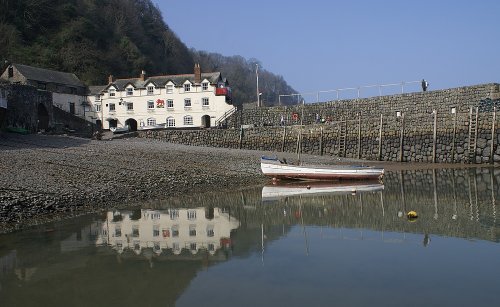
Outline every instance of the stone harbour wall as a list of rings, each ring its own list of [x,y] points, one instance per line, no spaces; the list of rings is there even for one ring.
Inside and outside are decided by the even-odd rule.
[[[487,163],[500,161],[500,123],[498,122],[497,109],[500,105],[499,88],[497,83],[438,91],[319,103],[302,106],[262,108],[239,111],[227,122],[230,129],[138,131],[139,137],[152,138],[169,142],[191,145],[262,150],[276,152],[301,152],[309,154],[383,161],[459,163]]]

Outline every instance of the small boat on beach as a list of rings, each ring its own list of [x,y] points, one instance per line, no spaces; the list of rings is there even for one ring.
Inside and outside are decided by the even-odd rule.
[[[123,127],[110,127],[110,131],[114,134],[117,134],[126,133],[130,131],[130,127],[127,125]]]
[[[262,189],[262,201],[270,201],[282,198],[296,196],[319,196],[349,194],[354,194],[368,192],[376,192],[384,190],[384,185],[375,179],[371,181],[351,181],[337,182],[315,181],[310,182],[300,181],[276,182],[273,184],[265,185]]]
[[[261,169],[264,175],[276,179],[318,180],[372,180],[376,179],[381,180],[384,174],[384,169],[369,166],[355,165],[335,165],[321,166],[297,165],[289,164],[274,157],[267,157],[263,156],[261,159]]]

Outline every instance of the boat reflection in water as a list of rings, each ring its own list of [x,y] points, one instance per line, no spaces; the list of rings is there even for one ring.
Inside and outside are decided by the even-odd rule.
[[[375,180],[376,181],[357,181],[333,182],[319,181],[307,182],[303,181],[297,182],[287,182],[277,181],[272,184],[264,186],[262,189],[262,202],[277,200],[281,198],[292,196],[322,196],[346,194],[353,194],[365,192],[376,192],[384,190],[384,185]]]
[[[96,246],[106,245],[113,248],[119,254],[131,252],[137,255],[152,256],[153,252],[157,256],[172,256],[184,254],[197,255],[201,250],[215,256],[218,250],[231,247],[231,232],[239,227],[239,221],[232,217],[224,210],[217,208],[176,208],[159,210],[145,209],[140,209],[140,216],[138,211],[111,211],[107,213],[106,220],[102,225],[101,235],[97,237]]]

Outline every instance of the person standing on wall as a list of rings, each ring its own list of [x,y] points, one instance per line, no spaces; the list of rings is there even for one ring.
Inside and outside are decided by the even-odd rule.
[[[427,90],[428,86],[428,82],[424,79],[423,78],[421,82],[422,90],[425,92]]]

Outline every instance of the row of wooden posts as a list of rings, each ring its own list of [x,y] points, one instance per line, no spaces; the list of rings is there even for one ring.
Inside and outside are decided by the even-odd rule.
[[[469,140],[468,145],[469,155],[468,163],[474,163],[473,155],[475,155],[476,149],[478,111],[478,107],[470,107],[469,112]],[[400,114],[399,150],[399,154],[398,158],[399,162],[404,162],[403,152],[405,135],[405,113]],[[437,110],[433,110],[433,127],[432,158],[432,162],[436,164],[436,153],[438,122],[437,124],[438,114]],[[377,157],[380,162],[382,158],[383,128],[384,120],[382,113],[380,116],[378,134],[378,150]],[[493,162],[494,145],[496,125],[496,107],[494,107],[492,112],[491,133],[492,138],[490,156],[490,162]],[[453,113],[453,126],[451,150],[451,157],[454,159],[456,148],[457,120],[457,112]],[[361,117],[358,113],[357,126],[357,158],[361,159]],[[300,127],[297,138],[296,153],[299,154],[302,152],[302,124]],[[319,139],[319,149],[320,155],[323,155],[323,128],[321,125]],[[286,139],[286,133],[287,127],[284,125],[281,148],[281,152],[284,152]],[[241,127],[239,137],[239,148],[242,149],[243,137],[243,129]],[[347,121],[336,121],[331,124],[347,125]]]

